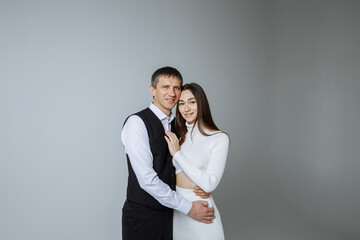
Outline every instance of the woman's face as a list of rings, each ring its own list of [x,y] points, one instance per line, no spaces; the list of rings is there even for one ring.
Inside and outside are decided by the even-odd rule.
[[[181,92],[180,98],[178,104],[178,108],[180,113],[187,123],[192,124],[194,123],[197,118],[197,104],[196,100],[194,96],[190,90],[185,90]]]

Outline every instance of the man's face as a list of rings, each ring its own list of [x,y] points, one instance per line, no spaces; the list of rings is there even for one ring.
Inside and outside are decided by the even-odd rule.
[[[167,115],[170,115],[171,109],[175,106],[178,101],[181,91],[181,81],[177,77],[167,76],[160,76],[160,77],[155,89],[151,86],[150,85],[150,90],[152,94],[153,98],[153,102],[155,106],[156,106],[163,112]]]

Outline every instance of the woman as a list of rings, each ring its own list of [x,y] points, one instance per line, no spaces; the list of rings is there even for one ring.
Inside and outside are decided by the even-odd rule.
[[[175,134],[167,131],[165,137],[168,144],[170,153],[173,157],[173,163],[176,169],[176,192],[184,198],[190,201],[204,200],[194,194],[193,189],[197,186],[201,188],[206,192],[213,192],[218,185],[220,181],[224,171],[229,145],[229,140],[228,135],[218,129],[213,120],[206,95],[202,88],[197,83],[193,83],[184,85],[176,110],[176,129],[180,136],[180,143]],[[173,232],[174,240],[202,240],[219,240],[224,239],[223,229],[219,212],[216,207],[213,198],[211,197],[207,199],[209,207],[214,207],[215,214],[215,218],[211,224],[207,224],[199,222],[180,212],[174,211]]]

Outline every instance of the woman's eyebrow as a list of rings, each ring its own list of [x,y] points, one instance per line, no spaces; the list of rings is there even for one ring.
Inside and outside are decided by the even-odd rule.
[[[183,100],[179,99],[179,103],[181,100],[182,102],[191,100],[195,100],[195,98],[193,97],[188,99]]]

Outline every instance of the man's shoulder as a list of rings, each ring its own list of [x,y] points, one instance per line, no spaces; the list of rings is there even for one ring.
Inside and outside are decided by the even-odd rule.
[[[136,137],[145,138],[146,138],[147,134],[147,129],[143,120],[137,113],[128,116],[125,120],[122,129],[121,137],[124,144],[125,146],[129,139],[139,139]]]
[[[142,131],[146,130],[146,127],[144,121],[138,115],[134,114],[133,114],[129,116],[128,116],[124,122],[122,131],[124,132],[134,133],[134,131]]]
[[[150,108],[148,107],[138,112],[131,115],[132,116],[133,115],[137,115],[137,116],[141,117],[149,113],[150,112],[152,112]]]
[[[128,118],[133,116],[137,116],[143,120],[145,122],[153,122],[157,120],[160,120],[158,116],[153,112],[153,110],[148,107],[140,111],[129,116]]]
[[[132,121],[136,121],[141,120],[143,115],[147,112],[149,108],[145,108],[145,109],[139,111],[135,113],[129,115],[125,120],[123,125],[125,125],[129,120]]]

